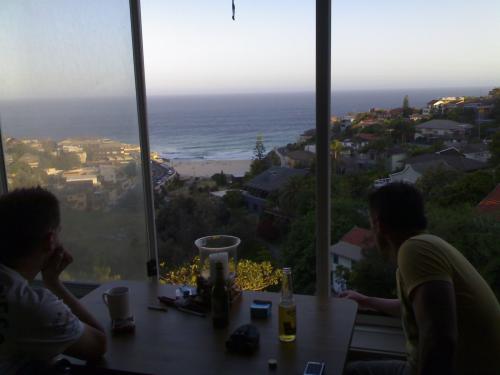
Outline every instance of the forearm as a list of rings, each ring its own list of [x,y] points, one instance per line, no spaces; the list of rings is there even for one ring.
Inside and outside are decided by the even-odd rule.
[[[45,283],[46,287],[58,297],[70,308],[74,315],[78,317],[82,322],[104,333],[104,329],[96,319],[87,310],[71,292],[64,286],[62,282],[58,281],[57,282]]]
[[[373,297],[366,297],[368,298],[364,301],[364,305],[370,308],[389,315],[397,317],[401,317],[401,305],[399,299],[389,299]]]

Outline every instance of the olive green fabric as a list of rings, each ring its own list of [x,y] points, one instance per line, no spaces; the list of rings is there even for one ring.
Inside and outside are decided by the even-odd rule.
[[[423,234],[411,238],[402,244],[398,253],[398,269],[396,274],[398,286],[398,296],[401,301],[403,325],[407,339],[408,360],[413,370],[416,370],[418,359],[418,329],[410,298],[413,291],[420,285],[427,282],[437,280],[447,281],[453,284],[456,301],[458,340],[456,356],[456,367],[459,374],[500,374],[500,305],[496,297],[487,283],[463,255],[456,248],[435,235]]]

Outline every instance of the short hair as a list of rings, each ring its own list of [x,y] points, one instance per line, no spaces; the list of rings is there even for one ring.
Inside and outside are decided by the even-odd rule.
[[[369,205],[370,211],[376,213],[380,222],[394,230],[403,232],[420,231],[427,229],[427,221],[423,198],[420,192],[411,184],[400,182],[394,182],[386,185],[369,193]]]
[[[20,259],[27,257],[34,252],[49,231],[57,229],[60,224],[60,214],[59,203],[56,197],[50,192],[40,187],[34,188],[26,188],[14,190],[0,197],[0,262],[10,266],[14,265]]]

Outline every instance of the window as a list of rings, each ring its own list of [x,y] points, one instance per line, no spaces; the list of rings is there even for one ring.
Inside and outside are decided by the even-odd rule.
[[[129,3],[125,0],[104,2],[92,0],[83,2],[53,1],[49,3],[36,1],[3,1],[0,16],[2,83],[0,111],[5,159],[9,189],[40,185],[48,188],[58,196],[62,209],[62,240],[74,256],[76,262],[63,274],[66,279],[71,280],[100,282],[117,279],[145,279],[146,275],[147,244],[138,124]]]
[[[396,181],[414,184],[421,190],[426,201],[430,232],[440,236],[458,248],[481,273],[498,296],[498,247],[500,231],[493,213],[499,209],[485,209],[492,197],[499,182],[498,163],[494,149],[487,159],[468,151],[474,149],[489,153],[500,131],[498,76],[499,53],[485,53],[495,41],[491,30],[486,31],[487,25],[498,25],[494,16],[485,16],[476,5],[462,3],[452,9],[432,2],[432,12],[423,4],[414,5],[384,1],[365,3],[362,13],[354,2],[343,1],[334,3],[332,43],[334,61],[332,73],[333,88],[332,107],[332,222],[332,246],[341,246],[352,254],[359,254],[346,277],[348,286],[370,295],[395,297],[396,288],[393,268],[378,253],[370,236],[367,208],[367,195],[370,189]],[[467,28],[463,27],[462,19],[468,19]],[[435,44],[435,38],[448,42]]]
[[[186,271],[190,263],[196,266],[198,250],[193,243],[197,238],[217,234],[230,234],[242,239],[238,252],[241,261],[239,273],[257,271],[259,282],[243,285],[251,289],[279,288],[279,269],[285,265],[292,265],[296,292],[314,293],[314,275],[298,276],[304,268],[314,267],[314,248],[315,216],[309,212],[314,205],[314,127],[315,121],[314,98],[314,3],[303,1],[291,3],[286,0],[242,2],[236,2],[236,20],[232,21],[230,2],[171,1],[143,2],[144,47],[152,150],[159,156],[153,163],[174,173],[163,179],[159,178],[156,191],[157,225],[161,276],[165,281],[194,283],[193,274]],[[269,265],[273,269],[272,277],[266,276]]]

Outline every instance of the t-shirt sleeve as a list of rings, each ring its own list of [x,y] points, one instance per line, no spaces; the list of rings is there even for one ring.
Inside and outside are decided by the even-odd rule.
[[[408,297],[415,288],[423,283],[430,281],[447,281],[452,282],[452,273],[450,265],[444,254],[437,249],[435,245],[427,241],[416,239],[408,239],[400,249],[398,255],[398,266],[400,275],[404,283],[404,292]]]
[[[37,359],[49,359],[57,355],[62,353],[82,336],[84,328],[83,324],[71,311],[67,305],[48,290],[41,289],[37,291],[39,295],[38,303],[35,309],[33,309],[31,319],[28,321],[17,340],[18,345],[22,348],[22,351]]]

